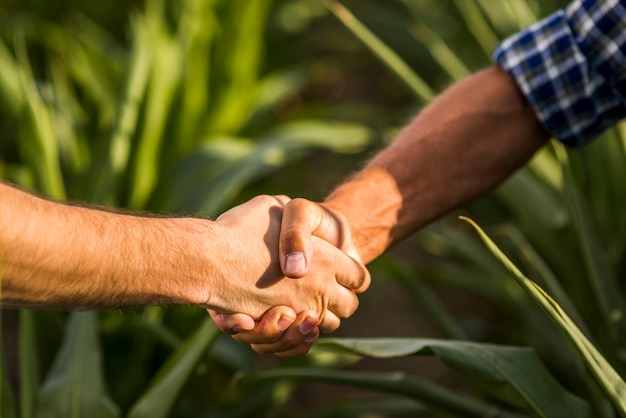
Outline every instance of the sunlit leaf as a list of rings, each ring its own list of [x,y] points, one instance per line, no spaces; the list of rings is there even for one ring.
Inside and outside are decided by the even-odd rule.
[[[593,375],[604,389],[620,414],[626,418],[626,384],[619,375],[556,302],[535,283],[525,277],[513,263],[506,257],[477,224],[468,218],[463,218],[474,227],[485,244],[507,271],[515,278],[518,283],[545,312],[548,316],[568,338],[573,345],[578,351]]]

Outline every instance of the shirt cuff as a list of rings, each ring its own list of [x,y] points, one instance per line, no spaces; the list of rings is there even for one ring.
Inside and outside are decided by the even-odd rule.
[[[518,86],[534,109],[538,118],[548,132],[568,146],[573,147],[579,146],[587,142],[617,120],[626,115],[623,99],[591,63],[578,44],[577,37],[572,28],[590,25],[588,21],[582,22],[584,13],[577,13],[582,6],[579,1],[571,4],[567,11],[559,11],[502,42],[495,51],[493,57],[494,62],[503,68],[515,79]]]

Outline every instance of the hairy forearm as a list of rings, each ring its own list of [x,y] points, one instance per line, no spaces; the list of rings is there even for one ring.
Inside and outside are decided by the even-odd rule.
[[[68,309],[97,308],[128,305],[175,303],[197,303],[206,301],[211,278],[199,272],[211,270],[200,246],[203,240],[181,239],[210,233],[195,220],[140,217],[115,213],[84,207],[65,205],[39,198],[1,183],[0,188],[0,242],[2,254],[2,305],[7,306],[25,306]]]
[[[381,152],[350,180],[339,187],[324,202],[345,215],[358,250],[366,263],[374,259],[392,245],[453,209],[468,203],[491,190],[526,162],[550,138],[538,122],[533,112],[508,74],[496,67],[490,67],[456,84],[443,93],[408,125],[388,148]]]

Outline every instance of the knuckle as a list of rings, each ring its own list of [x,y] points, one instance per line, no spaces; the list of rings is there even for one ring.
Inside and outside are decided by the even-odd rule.
[[[289,203],[289,205],[290,209],[297,210],[302,210],[308,208],[311,203],[309,200],[302,198],[293,198]]]
[[[275,200],[282,205],[284,205],[290,201],[290,197],[286,195],[280,194],[282,195],[275,195],[273,196],[274,200]]]

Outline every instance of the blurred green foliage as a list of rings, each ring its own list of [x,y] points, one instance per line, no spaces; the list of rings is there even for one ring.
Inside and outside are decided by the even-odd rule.
[[[362,161],[393,138],[393,133],[448,83],[488,64],[491,50],[503,38],[565,4],[565,0],[395,0],[386,2],[342,1],[328,6],[317,0],[167,0],[88,2],[83,0],[0,2],[0,152],[4,178],[59,200],[78,200],[103,205],[167,213],[195,213],[210,217],[258,193],[284,193],[318,200]],[[418,334],[403,335],[411,339],[398,341],[382,334],[371,340],[341,339],[319,343],[312,354],[300,359],[278,360],[255,355],[246,347],[218,333],[204,311],[193,307],[157,308],[67,314],[59,312],[3,311],[2,417],[65,416],[261,417],[296,416],[616,416],[616,410],[570,343],[454,214],[416,234],[396,250],[371,265],[375,284],[394,285],[409,297],[413,308],[394,321],[407,321],[413,315],[433,328],[433,336],[452,340],[420,339]],[[554,144],[492,194],[466,209],[527,274],[549,292],[617,372],[624,377],[624,285],[618,279],[626,273],[626,135],[621,125],[581,151],[567,151]],[[460,374],[439,382],[408,371],[410,355],[433,356]],[[316,380],[368,391],[319,399],[317,392],[303,392],[316,399],[314,411],[302,391],[316,388],[301,384]],[[363,357],[399,357],[401,372],[367,370]],[[383,293],[364,294],[361,311],[373,310]],[[457,293],[468,295],[470,309],[462,311],[456,302]]]

